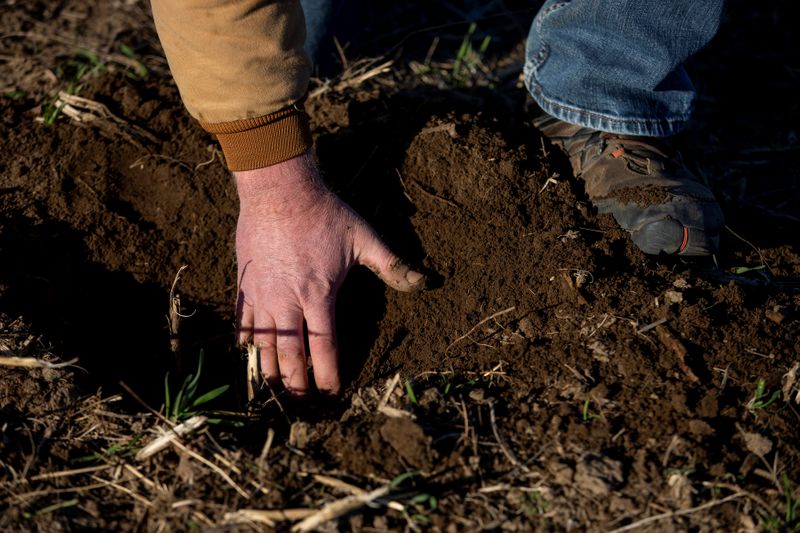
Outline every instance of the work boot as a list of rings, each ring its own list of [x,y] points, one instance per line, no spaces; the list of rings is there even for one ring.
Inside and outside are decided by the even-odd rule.
[[[678,254],[686,256],[707,256],[716,252],[719,245],[719,235],[724,224],[723,214],[711,191],[699,181],[686,167],[680,155],[665,139],[612,134],[570,124],[543,113],[533,121],[537,128],[555,145],[559,147],[568,155],[575,176],[584,181],[586,194],[600,213],[611,213],[622,228],[630,232],[634,243],[646,254]]]

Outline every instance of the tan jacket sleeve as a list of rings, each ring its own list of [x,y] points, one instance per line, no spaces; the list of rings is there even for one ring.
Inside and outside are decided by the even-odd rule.
[[[302,100],[307,90],[311,64],[304,51],[305,22],[299,2],[290,0],[151,0],[155,24],[171,70],[186,107],[207,131],[216,134],[224,152],[230,170],[250,170],[267,166],[289,159],[306,151],[311,147],[310,131]]]

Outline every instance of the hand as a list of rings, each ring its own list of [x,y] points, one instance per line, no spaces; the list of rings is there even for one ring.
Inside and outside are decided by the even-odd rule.
[[[279,376],[288,392],[300,396],[308,392],[304,330],[305,321],[316,386],[321,391],[335,395],[340,389],[335,321],[335,300],[337,292],[347,273],[355,265],[366,265],[393,288],[403,291],[422,289],[426,281],[423,275],[410,269],[380,240],[369,224],[323,185],[311,152],[263,169],[234,173],[240,200],[240,209],[236,238],[239,290],[237,309],[238,336],[241,343],[252,341],[259,347],[262,372],[270,384],[277,384]]]

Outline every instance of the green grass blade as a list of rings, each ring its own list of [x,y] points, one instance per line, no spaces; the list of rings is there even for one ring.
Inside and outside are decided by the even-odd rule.
[[[171,413],[171,397],[169,385],[169,372],[167,372],[164,379],[165,399],[165,416],[170,419]]]
[[[136,55],[132,48],[126,44],[123,43],[118,45],[121,53],[127,57],[132,59],[136,59]]]
[[[752,267],[736,267],[732,269],[733,273],[737,275],[738,275],[753,271],[758,271],[762,270],[766,268],[766,265],[758,265],[760,266]]]
[[[418,406],[418,401],[410,381],[406,380],[405,387],[407,395],[411,404],[416,406],[417,404]]]
[[[188,406],[186,404],[190,397],[187,392],[187,387],[192,377],[191,373],[184,381],[175,399],[173,407],[173,412],[170,418],[174,420],[181,416]]]
[[[395,489],[408,479],[414,477],[420,473],[417,471],[408,471],[399,475],[392,480],[389,485],[391,489]]]
[[[479,48],[479,54],[482,55],[486,52],[491,41],[491,36],[487,35],[483,39]]]
[[[208,402],[216,398],[222,394],[231,386],[227,384],[221,386],[206,393],[199,397],[193,401],[190,407],[196,407],[203,404]]]
[[[64,501],[43,508],[37,511],[32,515],[39,516],[51,513],[58,510],[78,505],[79,501],[78,499],[72,499]]]
[[[477,26],[475,23],[471,23],[468,30],[463,39],[459,49],[456,55],[455,61],[453,66],[452,75],[453,79],[459,79],[460,75],[461,67],[468,54],[471,49],[471,38],[476,30]]]
[[[192,398],[197,389],[197,388],[202,371],[204,360],[204,350],[201,349],[199,355],[197,370],[193,380],[189,384],[187,388],[187,397]]]

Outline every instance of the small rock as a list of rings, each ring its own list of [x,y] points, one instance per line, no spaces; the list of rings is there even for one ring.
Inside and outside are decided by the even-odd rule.
[[[390,445],[407,464],[425,471],[430,470],[436,457],[431,438],[425,435],[421,427],[408,418],[389,418],[380,429],[380,434],[384,441]]]
[[[696,406],[696,411],[702,418],[713,418],[718,416],[719,412],[719,402],[716,393],[712,390],[705,395]]]
[[[573,484],[574,473],[573,469],[566,464],[557,460],[553,460],[548,466],[553,484],[557,486],[567,486]]]
[[[753,469],[759,462],[759,458],[754,454],[748,454],[745,458],[741,465],[739,469],[739,474],[743,477],[747,477]]]
[[[294,447],[302,450],[308,445],[311,435],[311,426],[306,422],[298,421],[291,424],[289,439],[289,444]]]
[[[702,436],[707,436],[712,435],[714,431],[712,427],[706,422],[701,420],[696,419],[690,421],[688,425],[689,426],[689,430],[693,435]]]
[[[741,432],[742,436],[745,442],[747,449],[754,454],[760,457],[764,457],[766,455],[772,450],[773,444],[771,440],[757,433],[747,432]]]
[[[679,303],[683,302],[683,294],[677,291],[671,290],[667,290],[664,295],[665,301],[668,303]]]
[[[605,400],[609,394],[608,388],[605,384],[601,383],[589,390],[589,397],[598,401]]]
[[[361,514],[352,514],[348,519],[351,532],[352,531],[360,531],[364,529],[364,516]]]
[[[530,319],[526,317],[521,319],[518,324],[519,331],[524,337],[528,339],[532,339],[536,338],[536,332],[533,324]]]
[[[792,392],[795,390],[795,385],[800,374],[800,361],[796,361],[787,373],[782,376],[782,392],[784,401],[789,402],[791,401]],[[798,389],[794,402],[800,404],[800,389]]]
[[[691,287],[691,286],[685,279],[679,278],[673,282],[673,286],[679,289],[687,289]]]
[[[594,340],[588,344],[588,348],[592,351],[593,358],[601,362],[607,363],[609,360],[610,350],[599,340]]]
[[[741,531],[744,533],[756,533],[761,530],[757,527],[752,517],[748,516],[744,514],[739,514],[739,520],[741,527]]]
[[[434,404],[439,401],[441,397],[438,391],[433,387],[431,387],[424,390],[419,399],[419,405],[424,409],[428,409]]]
[[[46,381],[50,382],[54,381],[60,377],[61,377],[62,373],[59,369],[43,368],[41,370],[42,376]]]
[[[473,400],[473,401],[480,402],[484,401],[485,394],[483,390],[484,389],[475,389],[469,392],[469,398]]]
[[[194,481],[194,471],[192,462],[189,455],[185,452],[181,452],[180,459],[176,472],[179,479],[189,486],[193,485]]]
[[[612,488],[619,485],[623,482],[622,465],[620,462],[601,456],[592,455],[588,456],[576,466],[574,481],[579,487],[591,493],[596,496],[607,496]]]
[[[779,325],[785,320],[786,316],[785,310],[780,306],[774,306],[773,308],[765,311],[765,316],[772,321]]]
[[[81,502],[81,509],[96,519],[100,517],[101,513],[98,504],[93,500],[87,499]]]
[[[516,434],[519,435],[533,435],[534,431],[530,424],[527,420],[523,419],[518,419],[515,424]]]
[[[383,530],[385,531],[388,530],[388,521],[385,516],[380,515],[376,515],[373,519],[373,529],[380,531]]]
[[[691,483],[685,474],[679,473],[672,473],[668,479],[668,484],[670,488],[670,495],[680,509],[686,509],[692,507],[692,491]]]

